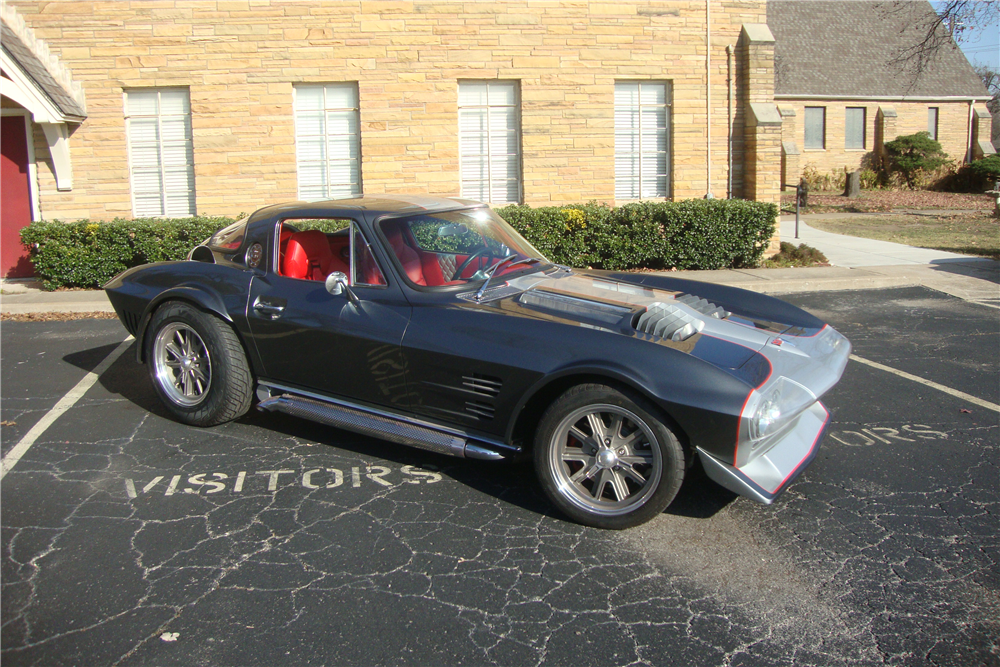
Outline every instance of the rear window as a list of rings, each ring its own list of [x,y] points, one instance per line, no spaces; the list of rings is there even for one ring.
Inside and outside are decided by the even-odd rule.
[[[246,227],[249,217],[248,216],[216,232],[209,240],[207,245],[214,248],[225,250],[237,250],[242,244],[245,235]]]

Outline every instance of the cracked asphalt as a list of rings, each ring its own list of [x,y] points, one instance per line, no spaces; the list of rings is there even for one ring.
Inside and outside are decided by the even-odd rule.
[[[776,504],[766,508],[734,496],[694,471],[665,515],[637,529],[617,533],[584,528],[561,519],[540,493],[529,467],[450,459],[276,415],[255,414],[212,430],[185,427],[165,417],[145,372],[129,349],[78,402],[46,431],[2,482],[2,660],[5,665],[463,665],[1000,665],[1000,425],[997,413],[916,382],[853,361],[825,402],[833,412],[834,424],[814,463]],[[856,355],[1000,404],[1000,325],[997,310],[921,288],[797,294],[790,299],[829,321],[852,340]],[[4,455],[69,390],[126,337],[115,320],[33,323],[4,322],[2,329],[2,447]]]

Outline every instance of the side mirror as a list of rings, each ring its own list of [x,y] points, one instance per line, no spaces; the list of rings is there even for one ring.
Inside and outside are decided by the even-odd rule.
[[[354,306],[360,306],[360,300],[350,287],[347,275],[342,272],[337,271],[329,274],[325,281],[325,287],[327,292],[335,296],[346,293],[349,300]]]

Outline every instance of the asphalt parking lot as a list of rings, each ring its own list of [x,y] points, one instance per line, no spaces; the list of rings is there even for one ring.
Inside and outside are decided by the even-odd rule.
[[[185,427],[168,419],[130,348],[39,438],[2,480],[2,662],[13,665],[268,665],[279,664],[550,665],[1000,665],[1000,415],[988,406],[1000,403],[1000,311],[923,288],[797,294],[787,299],[823,317],[851,339],[857,357],[909,374],[905,377],[855,360],[826,400],[835,422],[813,465],[773,507],[756,506],[692,474],[667,513],[643,527],[620,533],[583,528],[560,519],[537,488],[530,468],[441,457],[276,415],[255,414],[212,430]],[[4,456],[127,336],[116,320],[36,323],[3,322],[2,447]]]

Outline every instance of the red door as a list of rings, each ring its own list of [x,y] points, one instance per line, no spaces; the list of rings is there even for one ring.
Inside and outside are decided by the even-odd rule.
[[[31,220],[31,199],[28,164],[29,166],[25,116],[3,116],[0,137],[0,151],[2,155],[0,167],[0,277],[9,278],[32,276],[34,272],[27,253],[21,244],[19,233]]]

